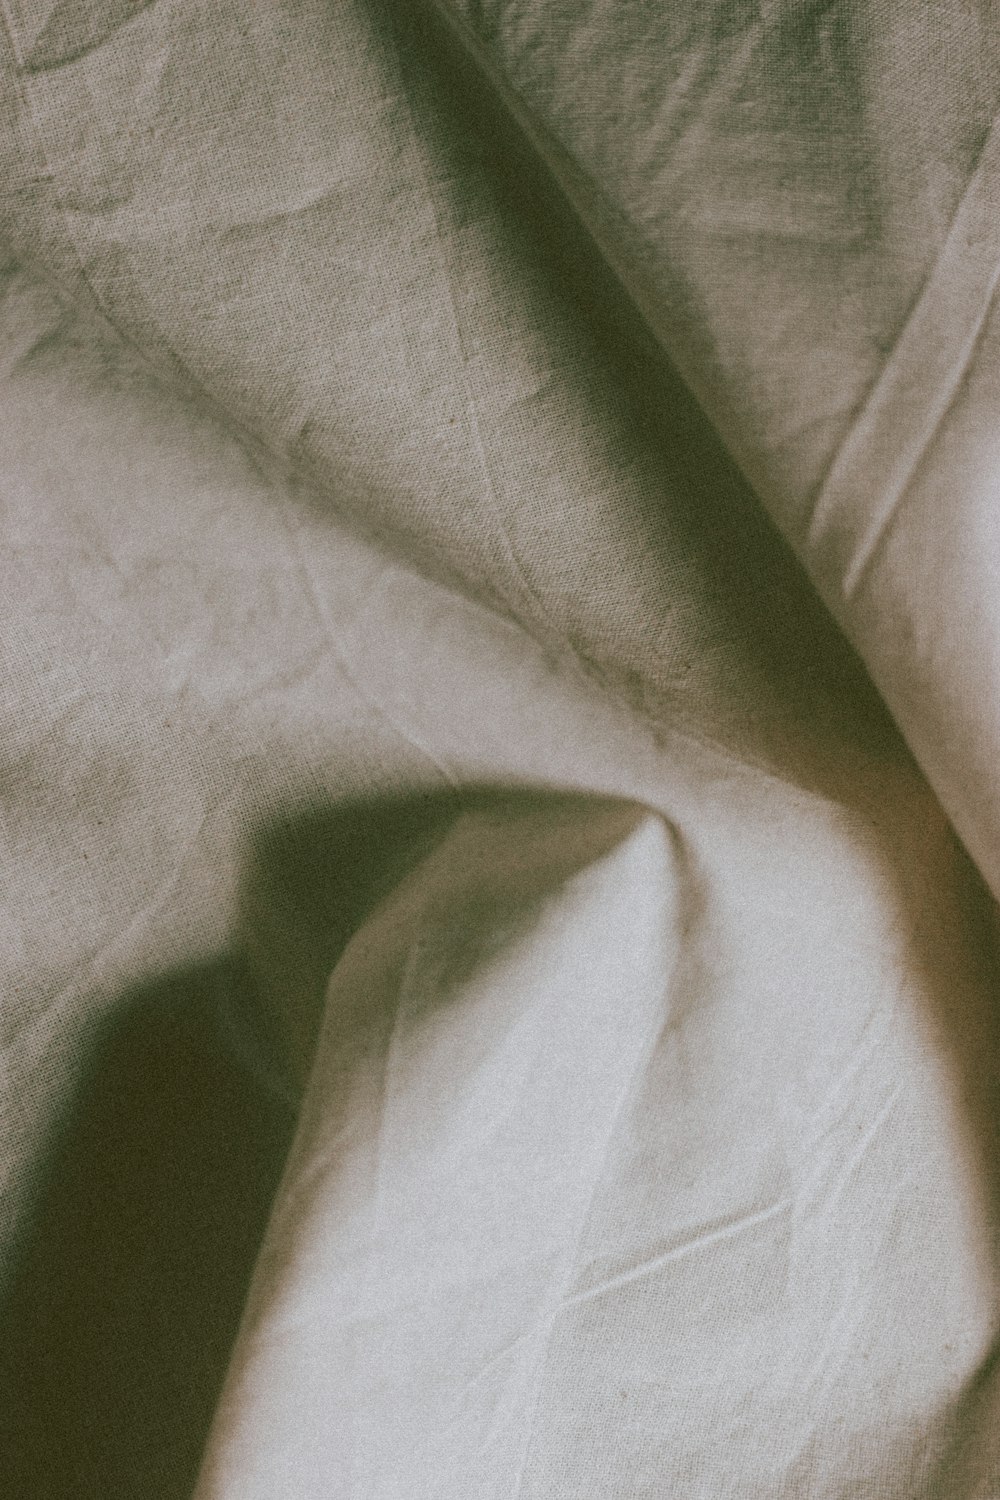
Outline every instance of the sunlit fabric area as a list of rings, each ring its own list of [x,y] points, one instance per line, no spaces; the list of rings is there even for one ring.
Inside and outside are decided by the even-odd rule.
[[[23,1500],[1000,1500],[1000,8],[979,0],[0,0],[0,1497]]]

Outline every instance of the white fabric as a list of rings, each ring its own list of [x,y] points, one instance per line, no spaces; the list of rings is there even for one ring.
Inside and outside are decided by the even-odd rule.
[[[0,1491],[14,1495],[219,1500],[640,1500],[644,1497],[993,1500],[1000,1494],[997,962],[1000,537],[995,515],[998,20],[989,5],[616,5],[548,0],[396,6],[377,0],[0,0],[0,481],[3,501],[2,932]],[[902,736],[819,596],[862,656]]]

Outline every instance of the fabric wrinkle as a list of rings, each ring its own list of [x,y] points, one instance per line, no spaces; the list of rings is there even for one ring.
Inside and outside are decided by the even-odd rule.
[[[30,1500],[466,1500],[988,1500],[1000,1476],[997,922],[1000,880],[998,510],[1000,23],[987,6],[864,9],[850,0],[626,6],[574,0],[313,0],[0,0],[0,640],[0,1388],[0,1492]]]

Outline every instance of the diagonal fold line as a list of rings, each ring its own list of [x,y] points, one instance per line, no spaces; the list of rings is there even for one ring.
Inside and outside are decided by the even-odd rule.
[[[727,1221],[691,1238],[683,1240],[664,1251],[623,1272],[609,1277],[564,1299],[559,1311],[596,1299],[611,1291],[647,1277],[666,1265],[711,1246],[735,1237],[789,1210],[792,1200],[786,1196],[759,1211]]]
[[[816,498],[805,541],[804,556],[826,598],[849,604],[861,585],[926,456],[953,409],[967,374],[974,364],[1000,281],[1000,248],[996,239],[1000,212],[1000,118],[995,117],[935,263],[887,361],[829,469]]]

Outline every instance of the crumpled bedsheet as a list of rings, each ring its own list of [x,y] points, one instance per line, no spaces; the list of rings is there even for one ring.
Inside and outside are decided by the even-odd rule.
[[[44,1500],[999,1500],[1000,998],[1000,582],[999,460],[1000,20],[991,4],[549,0],[0,0],[0,837],[0,1494]]]

